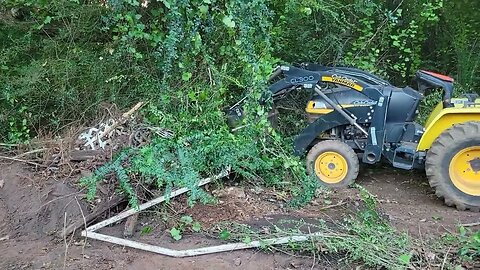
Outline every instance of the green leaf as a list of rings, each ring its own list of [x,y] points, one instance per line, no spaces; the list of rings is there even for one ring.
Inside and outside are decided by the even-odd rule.
[[[161,1],[165,6],[167,9],[170,9],[171,5],[169,1],[165,0],[161,0]]]
[[[199,8],[200,13],[205,14],[208,12],[208,6],[204,5],[201,5]]]
[[[182,238],[181,231],[174,227],[170,230],[171,237],[175,240],[177,241],[181,239]]]
[[[185,81],[189,81],[191,79],[192,75],[192,73],[188,72],[184,72],[182,75],[182,80]]]
[[[480,231],[476,232],[473,236],[474,237],[472,237],[475,242],[480,243]],[[477,247],[480,249],[480,246]]]
[[[230,238],[231,234],[229,231],[224,229],[225,230],[222,230],[219,234],[219,238],[222,240],[228,240]]]
[[[180,219],[180,221],[186,224],[191,224],[193,222],[193,218],[191,216],[185,215],[186,216],[182,216]]]
[[[247,236],[244,237],[242,241],[242,242],[246,244],[250,244],[251,242],[251,237],[247,235]]]
[[[401,254],[403,255],[399,256],[399,260],[402,264],[407,265],[410,263],[411,255],[409,254]]]
[[[311,15],[312,13],[312,9],[308,7],[304,7],[302,11],[307,15]]]
[[[225,16],[222,21],[227,27],[231,28],[235,28],[236,24],[233,20],[232,16]]]
[[[50,23],[52,19],[53,18],[49,16],[45,16],[47,17],[45,18],[43,24],[46,25]]]
[[[191,227],[192,231],[197,232],[199,232],[201,230],[201,226],[199,222],[194,222]]]
[[[140,234],[141,235],[142,235],[150,233],[152,230],[153,229],[149,226],[145,226],[141,229]]]

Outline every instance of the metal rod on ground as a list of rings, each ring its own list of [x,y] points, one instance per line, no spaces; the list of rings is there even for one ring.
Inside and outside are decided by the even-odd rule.
[[[267,245],[276,245],[297,242],[307,241],[316,236],[327,237],[339,237],[334,235],[328,235],[320,232],[304,235],[297,235],[254,241],[247,243],[232,243],[215,246],[184,250],[176,250],[139,242],[102,234],[94,232],[97,230],[116,222],[135,214],[139,212],[162,202],[166,200],[166,196],[161,196],[140,206],[121,213],[113,217],[89,227],[80,234],[85,237],[142,250],[164,255],[178,258],[195,256],[230,251],[255,248]],[[199,182],[198,186],[202,186],[214,180],[227,176],[230,170],[229,168],[214,177],[204,179]],[[167,197],[172,198],[189,191],[189,188],[182,188],[170,193],[172,194]]]
[[[201,255],[246,249],[255,248],[267,245],[277,245],[296,242],[302,242],[310,240],[313,237],[335,237],[320,232],[304,235],[298,235],[254,241],[248,243],[233,243],[215,246],[192,249],[184,250],[176,250],[143,243],[106,235],[93,232],[88,232],[83,231],[81,236],[86,236],[86,233],[88,233],[88,237],[94,239],[129,247],[164,255],[178,258],[185,257],[189,257]]]
[[[123,219],[148,208],[158,204],[166,200],[167,198],[166,196],[162,196],[155,199],[145,203],[138,206],[138,208],[133,208],[127,211],[121,213],[115,216],[86,228],[87,232],[93,232]],[[198,186],[202,186],[213,181],[224,177],[228,175],[229,169],[223,171],[218,175],[214,177],[204,179],[199,182]],[[172,198],[181,194],[188,192],[190,190],[187,188],[182,188],[175,191],[171,192],[168,198]],[[84,235],[83,231],[81,235]]]

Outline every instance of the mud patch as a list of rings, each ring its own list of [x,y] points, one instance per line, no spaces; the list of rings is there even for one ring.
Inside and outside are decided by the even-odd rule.
[[[79,191],[69,183],[53,181],[47,182],[38,178],[31,172],[27,170],[19,164],[13,164],[2,169],[2,177],[4,181],[4,186],[0,190],[0,215],[2,222],[0,228],[2,235],[7,235],[18,240],[36,240],[45,236],[54,235],[62,230],[65,224],[67,226],[72,222],[82,217],[81,206],[84,213],[86,210],[85,203],[79,199],[81,196]]]

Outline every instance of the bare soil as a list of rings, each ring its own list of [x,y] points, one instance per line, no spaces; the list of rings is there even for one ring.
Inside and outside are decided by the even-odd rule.
[[[309,258],[277,252],[267,253],[257,250],[238,251],[180,259],[172,258],[91,240],[86,243],[77,235],[63,239],[58,235],[63,229],[89,212],[89,205],[82,199],[84,194],[74,185],[75,179],[57,179],[32,172],[27,166],[16,164],[0,164],[0,269],[334,269],[338,267],[335,262],[325,258],[315,261]],[[185,198],[177,198],[171,201],[166,214],[160,210],[141,215],[133,239],[181,249],[217,244],[222,243],[203,234],[186,234],[179,242],[173,242],[168,233],[169,223],[165,216],[174,217],[189,215],[207,229],[221,221],[232,221],[260,225],[268,221],[283,218],[318,218],[334,221],[352,213],[352,206],[358,205],[360,199],[356,189],[340,190],[321,196],[302,209],[288,208],[281,192],[250,186],[245,188],[233,185],[222,189],[210,190],[219,199],[216,205],[196,205],[192,208],[186,207]],[[423,173],[398,171],[388,167],[364,168],[357,181],[378,198],[380,210],[397,230],[406,232],[417,239],[429,239],[455,230],[457,224],[479,222],[480,213],[464,212],[446,206],[435,195],[428,185]],[[123,224],[102,229],[107,233],[120,236],[123,231]],[[143,226],[153,227],[152,232],[142,235],[140,231]]]

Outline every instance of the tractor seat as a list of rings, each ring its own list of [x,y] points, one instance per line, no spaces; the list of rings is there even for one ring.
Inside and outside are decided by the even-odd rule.
[[[417,72],[414,80],[418,83],[418,89],[421,93],[425,93],[426,90],[431,90],[437,88],[443,88],[443,95],[442,99],[444,108],[452,107],[451,98],[453,93],[454,81],[451,77],[444,75],[432,72],[431,71],[419,70]]]
[[[444,75],[429,71],[423,70],[418,71],[424,74],[429,75],[440,80],[453,83],[454,81],[454,79],[448,76]]]

